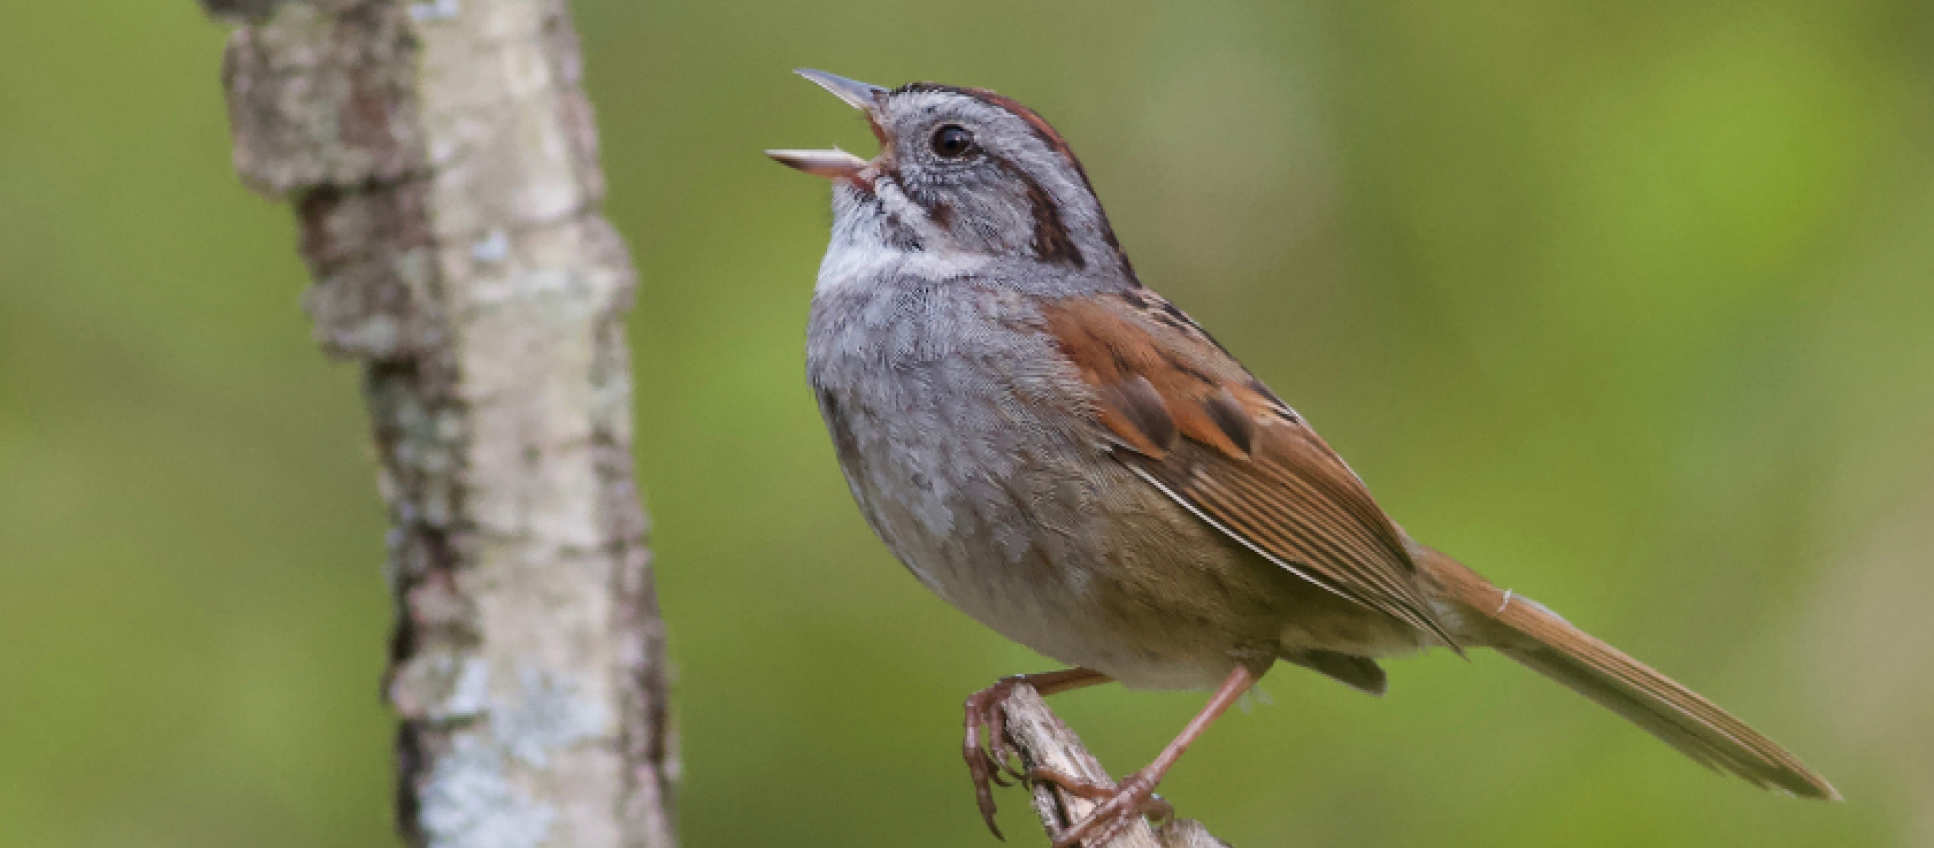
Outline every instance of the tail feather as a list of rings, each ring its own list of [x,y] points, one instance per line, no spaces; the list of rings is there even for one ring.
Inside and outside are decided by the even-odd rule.
[[[1840,800],[1837,789],[1787,751],[1702,696],[1579,629],[1536,602],[1499,589],[1446,555],[1419,547],[1418,564],[1447,597],[1457,602],[1475,641],[1495,648],[1505,655],[1616,712],[1703,765],[1737,775],[1758,786],[1803,797]]]

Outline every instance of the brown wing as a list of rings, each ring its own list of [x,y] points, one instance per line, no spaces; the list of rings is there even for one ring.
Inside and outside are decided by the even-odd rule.
[[[1095,392],[1095,416],[1119,445],[1116,454],[1132,471],[1226,535],[1275,564],[1341,596],[1427,631],[1455,649],[1458,644],[1435,617],[1416,583],[1416,570],[1398,530],[1372,499],[1362,482],[1312,429],[1181,312],[1151,291],[1141,290],[1053,301],[1042,308],[1049,330]]]

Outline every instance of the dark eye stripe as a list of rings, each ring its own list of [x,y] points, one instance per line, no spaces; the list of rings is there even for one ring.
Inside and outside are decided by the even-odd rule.
[[[1030,205],[1033,224],[1031,246],[1037,258],[1045,262],[1071,265],[1076,268],[1084,268],[1086,262],[1063,221],[1053,197],[1036,181],[1018,166],[998,157],[990,157],[1009,177],[1023,184]]]

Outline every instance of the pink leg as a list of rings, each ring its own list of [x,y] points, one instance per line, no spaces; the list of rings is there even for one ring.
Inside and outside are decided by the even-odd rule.
[[[1072,848],[1092,833],[1095,843],[1104,843],[1135,818],[1149,811],[1166,816],[1172,811],[1166,803],[1154,797],[1154,788],[1187,748],[1258,679],[1259,674],[1245,666],[1237,666],[1217,689],[1204,707],[1147,767],[1129,775],[1111,789],[1069,776],[1041,769],[1033,770],[1028,777],[1056,783],[1071,793],[1102,802],[1090,814],[1055,837],[1053,848]]]
[[[975,788],[977,804],[987,825],[997,838],[1004,838],[995,821],[996,808],[990,783],[1008,784],[1001,776],[1002,771],[1013,772],[1009,762],[1014,753],[1005,738],[1005,716],[1001,706],[1016,685],[1027,684],[1044,696],[1106,682],[1111,678],[1085,667],[1057,671],[1010,676],[968,697],[965,702],[965,727],[963,751]],[[980,734],[983,726],[988,730],[984,746]]]

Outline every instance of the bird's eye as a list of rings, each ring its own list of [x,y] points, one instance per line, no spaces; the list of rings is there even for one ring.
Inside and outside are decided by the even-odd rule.
[[[949,124],[937,129],[931,139],[931,147],[934,153],[944,158],[958,158],[970,151],[973,146],[973,134],[959,125]]]

